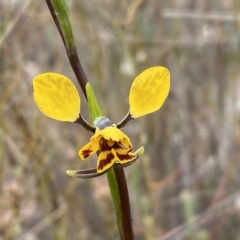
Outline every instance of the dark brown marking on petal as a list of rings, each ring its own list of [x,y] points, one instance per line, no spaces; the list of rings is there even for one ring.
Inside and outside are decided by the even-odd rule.
[[[133,148],[131,146],[128,150],[128,154],[131,150],[132,151]]]
[[[123,154],[116,153],[119,160],[119,161],[124,160],[131,160],[135,158],[136,156],[135,155]]]
[[[84,150],[83,149],[82,154],[84,157],[85,158],[89,157],[91,152],[93,151],[90,150]]]
[[[101,159],[99,162],[98,166],[98,170],[102,170],[106,165],[110,164],[113,159],[114,159],[114,155],[110,152],[107,156],[106,159]]]
[[[113,146],[111,147],[117,150],[118,149],[125,149],[123,145],[119,142],[115,142]]]
[[[124,149],[128,149],[129,151],[128,152],[132,150],[132,145],[130,141],[127,141],[127,146],[123,145],[123,142],[122,144],[123,141],[120,141],[119,143],[122,147]],[[127,140],[126,138],[125,140]]]
[[[113,148],[117,150],[118,149],[125,149],[125,148],[121,143],[121,141],[117,142],[115,142]]]
[[[108,143],[106,142],[108,141],[102,138],[100,143],[100,147],[101,151],[110,151],[112,147],[109,147]]]
[[[111,144],[109,144],[109,140],[105,140],[103,137],[100,142],[100,147],[101,151],[111,151],[111,149],[115,149],[115,150],[119,149],[123,149],[128,150],[129,153],[132,149],[132,146],[131,148],[127,148],[120,142],[122,141],[116,142],[115,141],[113,145]]]
[[[135,158],[128,162],[124,163],[117,162],[114,164],[114,168],[120,168],[118,167],[123,168],[124,168],[129,166],[135,163],[136,163],[139,158],[137,155]]]

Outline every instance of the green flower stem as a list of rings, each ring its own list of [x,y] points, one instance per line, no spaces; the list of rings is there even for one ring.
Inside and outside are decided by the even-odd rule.
[[[121,240],[133,240],[133,232],[132,228],[131,215],[129,198],[127,184],[123,168],[110,168],[106,173],[111,194],[116,213],[117,223]],[[92,123],[97,117],[102,116],[102,113],[91,85],[87,82],[86,89],[87,96],[88,102],[88,106]]]
[[[94,122],[94,120],[98,117],[103,116],[102,113],[101,109],[98,102],[93,90],[89,82],[88,84],[87,82],[86,87],[86,92],[87,96],[88,108],[90,116],[92,122]]]
[[[86,98],[86,92],[85,87],[88,81],[81,64],[78,55],[77,49],[70,19],[70,14],[68,5],[66,0],[45,0],[47,4],[53,19],[55,23],[63,41],[70,63],[78,81],[85,96]]]
[[[121,240],[125,240],[128,239],[123,236],[127,234],[125,234],[123,226],[123,218],[121,201],[120,194],[118,186],[119,186],[117,180],[116,175],[113,168],[110,168],[107,172],[107,177],[108,183],[110,190],[114,206],[115,210],[117,223],[120,237]]]
[[[83,92],[88,101],[90,114],[93,122],[96,117],[102,116],[101,111],[96,98],[92,89],[87,79],[82,67],[78,56],[77,49],[73,32],[70,20],[70,15],[68,5],[66,0],[46,0],[46,2],[59,32],[63,41],[70,63],[77,78]],[[115,169],[111,168],[107,173],[107,177],[112,198],[115,209],[118,227],[121,240],[133,240],[133,233],[131,221],[130,205],[126,180],[123,168]]]

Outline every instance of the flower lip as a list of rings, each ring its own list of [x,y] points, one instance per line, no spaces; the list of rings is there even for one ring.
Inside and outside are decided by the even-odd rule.
[[[97,170],[98,173],[104,172],[111,167],[117,162],[118,163],[123,164],[127,163],[136,159],[137,155],[132,152],[132,145],[128,136],[124,134],[121,130],[116,127],[113,123],[112,125],[104,128],[101,131],[97,125],[95,134],[91,137],[90,142],[85,145],[84,147],[79,150],[79,155],[82,160],[84,160],[90,156],[98,151]],[[110,124],[107,118],[103,118],[104,123]]]
[[[94,178],[100,176],[110,169],[105,169],[107,170],[99,172],[98,173],[97,168],[89,168],[91,169],[79,170],[68,170],[67,173],[69,175],[72,177],[80,178],[85,179],[90,178]],[[142,156],[144,152],[144,148],[142,147],[135,152],[136,156],[132,161],[129,161],[123,164],[119,163],[120,162],[115,162],[113,166],[115,168],[124,168],[129,166],[137,162],[141,156]]]

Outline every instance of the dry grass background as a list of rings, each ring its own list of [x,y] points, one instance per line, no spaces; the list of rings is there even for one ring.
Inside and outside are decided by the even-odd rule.
[[[171,93],[162,109],[158,112],[139,119],[126,126],[124,130],[131,138],[135,148],[145,145],[146,152],[140,161],[127,169],[127,174],[135,235],[136,240],[211,240],[231,240],[240,239],[240,64],[240,3],[236,0],[207,0],[203,1],[185,0],[151,0],[115,1],[111,0],[95,1],[81,0],[83,1],[70,1],[71,11],[80,58],[86,74],[93,86],[105,114],[115,122],[121,121],[128,109],[128,92],[132,81],[137,74],[150,66],[161,65],[168,67],[171,73]],[[64,173],[68,169],[83,169],[95,165],[95,157],[88,161],[80,161],[77,155],[78,149],[86,143],[90,136],[81,126],[69,123],[62,123],[47,118],[38,111],[32,97],[32,79],[39,73],[50,71],[61,73],[76,81],[69,64],[59,35],[44,1],[24,0],[26,1],[2,0],[0,4],[0,196],[0,240],[15,240],[118,239],[115,223],[114,214],[105,176],[90,180],[72,179]],[[88,119],[86,103],[82,96],[82,113]]]

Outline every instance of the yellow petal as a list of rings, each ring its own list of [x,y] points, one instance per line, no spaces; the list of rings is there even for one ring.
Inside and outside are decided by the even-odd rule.
[[[118,161],[120,164],[124,164],[128,162],[133,161],[135,158],[136,160],[137,155],[131,152],[128,152],[128,150],[122,149],[115,149]]]
[[[126,139],[123,139],[121,142],[121,143],[124,147],[125,149],[129,151],[132,150],[132,145],[130,141]]]
[[[93,140],[92,140],[83,147],[80,149],[78,153],[81,159],[84,160],[90,156],[98,151],[99,147],[99,139],[95,139]]]
[[[144,71],[139,75],[135,79],[131,87],[129,97],[130,109],[130,113],[133,118],[136,118],[153,112],[159,109],[163,104],[168,95],[170,88],[170,74],[167,68],[161,67],[153,67]]]
[[[97,172],[100,173],[107,170],[108,169],[118,160],[115,152],[114,149],[111,149],[111,151],[103,151],[99,154],[97,162]]]
[[[91,139],[94,139],[100,137],[100,136],[107,140],[111,140],[115,142],[117,142],[121,141],[125,139],[128,142],[130,142],[130,140],[127,135],[126,135],[119,129],[115,127],[111,126],[98,131],[93,135]]]
[[[76,88],[72,82],[66,77],[62,75],[54,73],[45,73],[39,75],[35,77],[33,81],[34,95],[34,99],[38,107],[42,113],[51,118],[61,121],[67,121],[74,122],[78,118],[80,111],[80,98]]]

